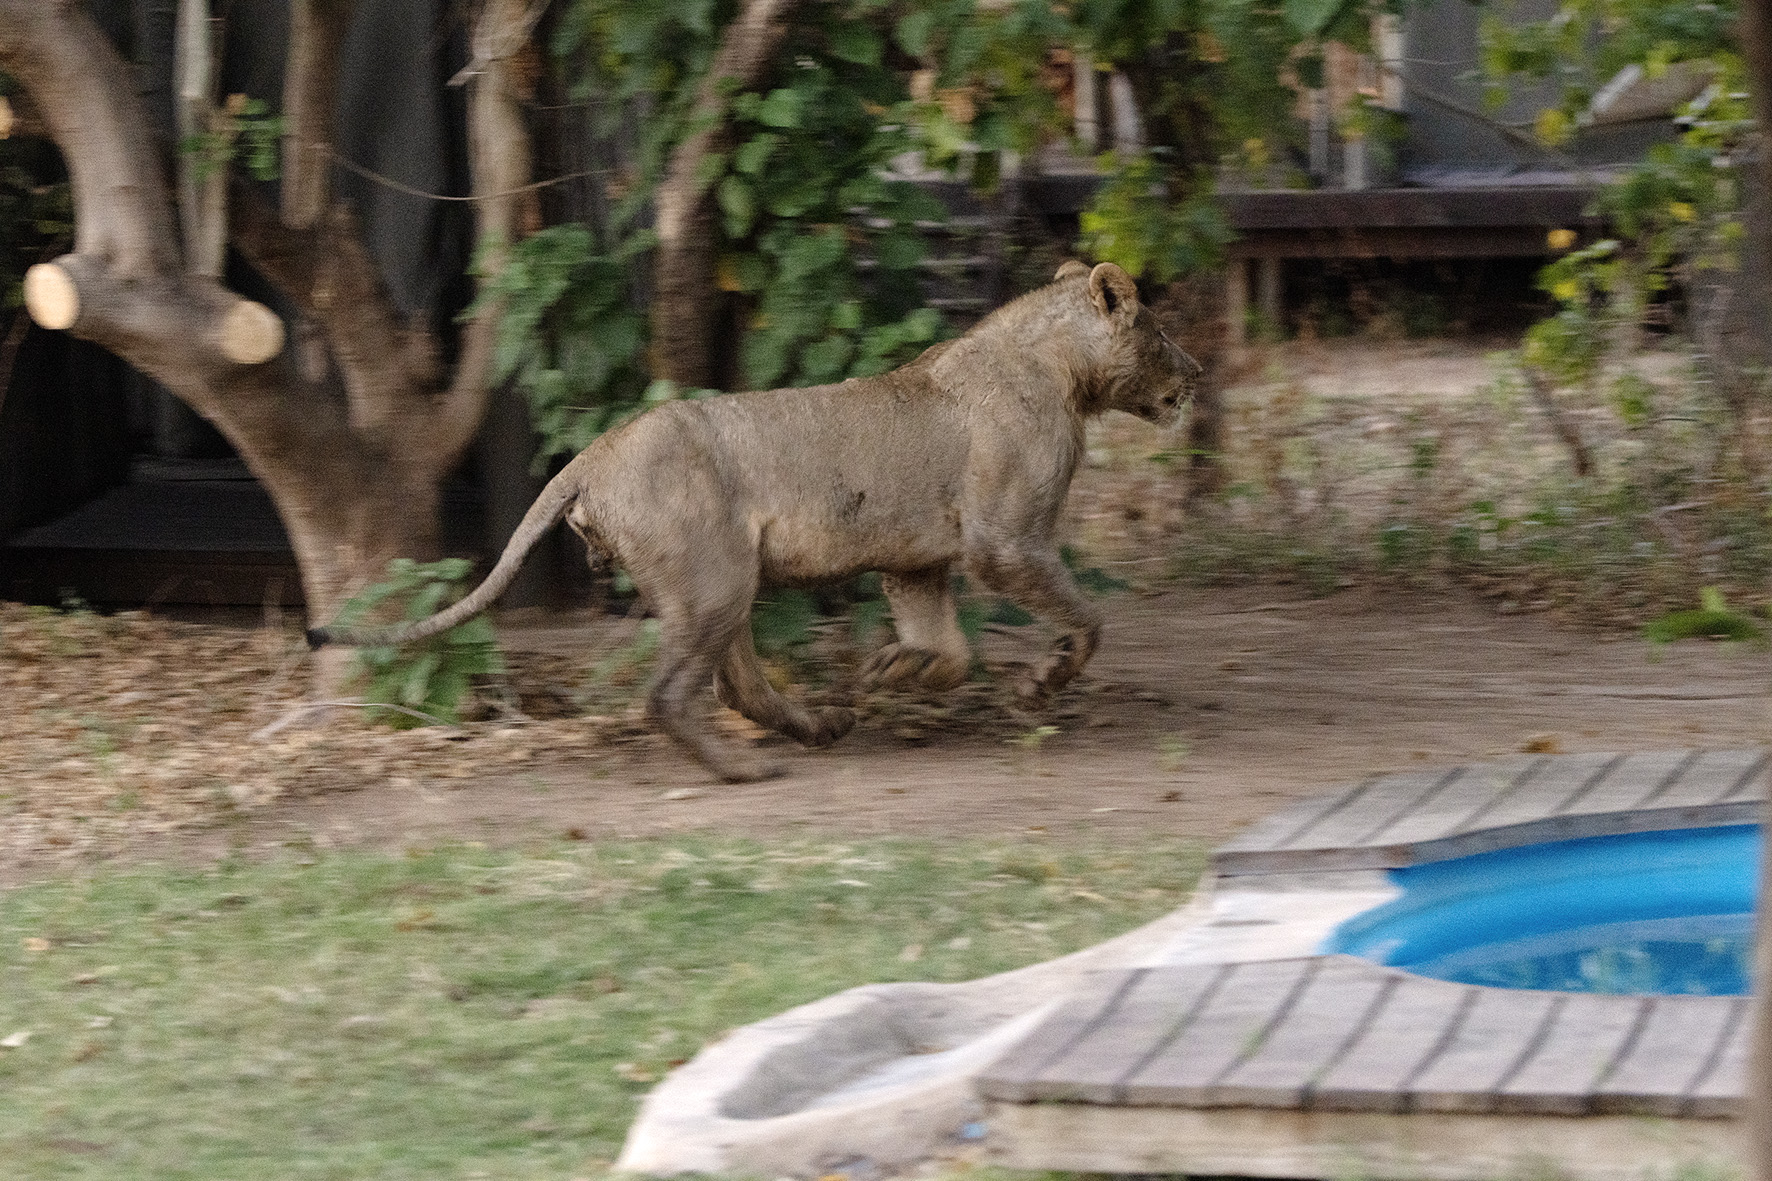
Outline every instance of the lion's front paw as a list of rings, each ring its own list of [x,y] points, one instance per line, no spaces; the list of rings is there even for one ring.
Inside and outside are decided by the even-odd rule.
[[[932,691],[945,691],[964,681],[967,669],[964,662],[934,651],[895,642],[873,653],[863,665],[860,674],[862,683],[868,687],[898,688],[914,681],[923,688]]]
[[[1011,681],[1011,687],[1018,704],[1023,708],[1034,709],[1042,707],[1049,703],[1054,692],[1049,683],[1031,668],[1024,666],[1016,672]]]

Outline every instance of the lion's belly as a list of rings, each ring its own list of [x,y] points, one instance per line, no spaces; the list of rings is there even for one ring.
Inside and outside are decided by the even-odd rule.
[[[755,514],[752,521],[763,583],[779,585],[810,584],[844,579],[868,571],[912,571],[946,564],[958,559],[962,542],[956,496],[919,497],[910,503],[900,498],[889,504],[870,501],[865,489],[846,489],[834,497],[813,499]]]

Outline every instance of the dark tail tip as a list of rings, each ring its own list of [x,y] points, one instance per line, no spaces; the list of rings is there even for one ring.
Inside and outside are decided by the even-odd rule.
[[[325,628],[312,628],[305,631],[305,638],[310,650],[317,650],[326,645],[332,639]]]

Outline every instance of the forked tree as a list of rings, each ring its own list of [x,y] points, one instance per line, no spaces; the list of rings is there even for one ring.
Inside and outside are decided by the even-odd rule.
[[[16,79],[68,165],[76,219],[73,251],[26,274],[26,308],[37,323],[95,342],[147,374],[220,430],[269,492],[291,539],[310,615],[324,620],[397,556],[434,557],[440,541],[440,485],[475,436],[487,407],[498,305],[484,303],[462,327],[452,372],[442,365],[443,344],[429,327],[408,322],[396,307],[350,211],[331,194],[333,124],[341,52],[356,0],[291,0],[283,108],[285,120],[279,204],[252,182],[201,173],[187,153],[170,178],[131,69],[76,0],[0,0],[0,68]],[[483,276],[499,272],[530,167],[530,149],[511,65],[534,27],[538,0],[478,0],[473,19],[473,62],[466,71],[469,155]],[[213,30],[205,0],[180,0],[178,82],[182,120],[199,134],[214,126]],[[220,278],[227,244],[281,292],[293,313],[294,333],[276,313],[225,288]],[[329,654],[315,668],[318,689],[335,688],[347,658]],[[283,347],[293,334],[304,347]]]

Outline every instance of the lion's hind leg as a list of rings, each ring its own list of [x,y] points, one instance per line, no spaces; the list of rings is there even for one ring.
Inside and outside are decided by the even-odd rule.
[[[756,653],[749,627],[741,627],[732,639],[716,676],[716,694],[719,700],[758,725],[782,733],[808,747],[825,746],[847,734],[856,721],[853,711],[842,707],[805,708],[786,698],[769,682]]]
[[[861,675],[864,685],[894,687],[914,682],[924,689],[940,692],[964,683],[971,665],[971,649],[959,626],[949,570],[946,566],[919,571],[884,575],[883,584],[899,640],[873,653],[862,665]]]
[[[779,776],[783,770],[749,750],[740,748],[715,735],[702,704],[717,663],[748,622],[749,590],[742,597],[713,609],[693,610],[683,604],[660,605],[660,644],[657,665],[647,701],[647,717],[690,751],[702,764],[726,782],[747,782]]]

